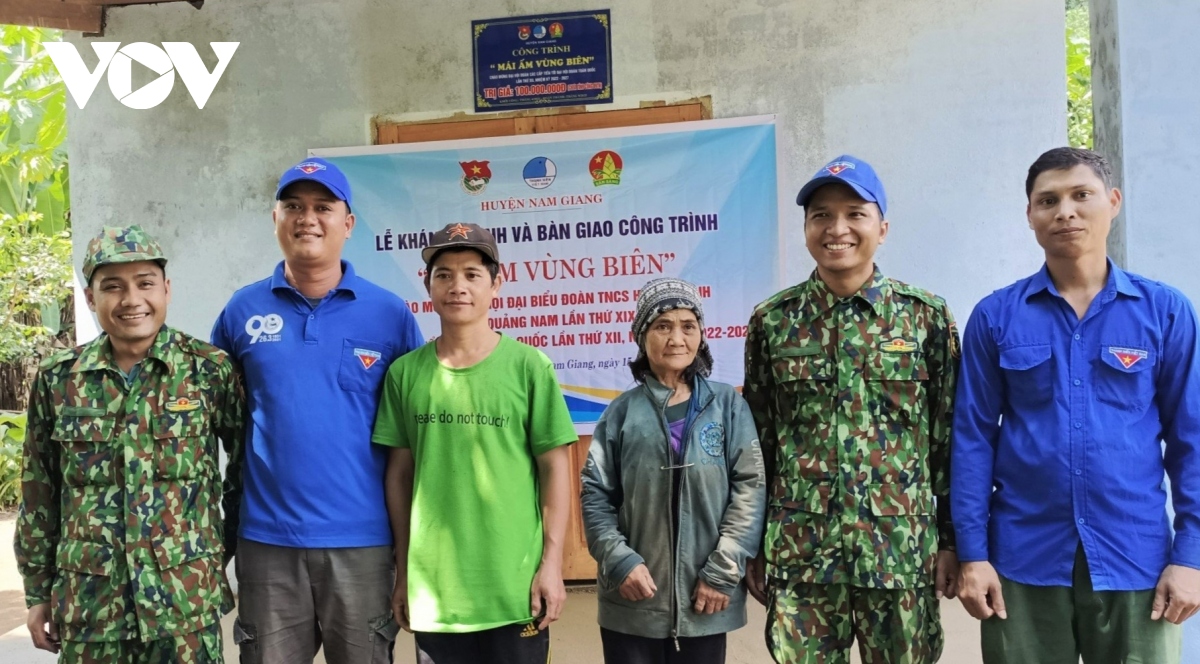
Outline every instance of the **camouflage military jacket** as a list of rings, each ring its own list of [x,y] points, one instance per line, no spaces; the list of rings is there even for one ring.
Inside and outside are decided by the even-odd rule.
[[[945,301],[924,291],[887,278],[876,271],[872,280],[853,296],[839,299],[815,273],[809,280],[777,294],[754,309],[748,328],[744,395],[754,413],[767,466],[769,489],[768,518],[764,546],[769,576],[813,583],[843,583],[870,588],[907,588],[932,584],[937,548],[954,548],[949,517],[949,442],[958,358],[958,337]]]
[[[195,631],[215,622],[232,609],[232,595],[224,571],[218,438],[223,442],[230,461],[223,505],[235,516],[240,492],[240,460],[246,415],[239,376],[227,354],[212,346],[164,326],[128,386],[111,357],[107,336],[51,357],[43,364],[32,389],[22,475],[22,496],[14,544],[29,606],[49,601],[62,639],[76,641],[153,640]]]

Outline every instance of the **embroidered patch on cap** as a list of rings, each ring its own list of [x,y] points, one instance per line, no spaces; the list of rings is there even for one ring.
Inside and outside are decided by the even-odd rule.
[[[855,165],[852,163],[841,161],[831,163],[824,168],[825,171],[835,176],[848,169],[855,169]]]
[[[1146,350],[1129,348],[1110,347],[1107,351],[1114,355],[1127,370],[1140,361],[1148,357],[1148,353]]]

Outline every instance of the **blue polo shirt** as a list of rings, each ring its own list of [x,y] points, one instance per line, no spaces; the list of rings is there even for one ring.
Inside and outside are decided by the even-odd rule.
[[[424,343],[414,317],[402,298],[356,275],[350,263],[344,261],[341,283],[314,306],[286,281],[282,261],[271,277],[237,290],[219,316],[212,331],[212,343],[231,354],[243,368],[252,423],[247,434],[239,535],[245,539],[273,545],[306,548],[334,548],[391,545],[392,537],[384,496],[386,450],[369,442],[384,377],[392,361]]]
[[[987,297],[976,307],[965,330],[953,428],[951,503],[960,561],[990,561],[1001,576],[1029,586],[1071,586],[1075,552],[1082,543],[1096,590],[1132,591],[1153,589],[1168,562],[1200,569],[1200,349],[1195,311],[1184,295],[1169,286],[1121,270],[1110,262],[1108,280],[1081,320],[1054,286],[1047,269]],[[1174,537],[1168,522],[1164,473],[1170,478],[1175,512]]]

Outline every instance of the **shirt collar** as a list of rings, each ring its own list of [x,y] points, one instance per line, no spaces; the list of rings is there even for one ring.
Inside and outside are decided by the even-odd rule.
[[[86,345],[72,368],[72,372],[98,371],[111,369],[119,372],[119,368],[112,357],[110,337],[106,334],[102,334],[99,338]],[[179,342],[179,333],[164,324],[147,352],[146,359],[154,360],[162,364],[169,370],[171,366],[169,359],[171,347]]]
[[[1105,285],[1100,294],[1104,296],[1104,300],[1111,300],[1118,294],[1138,298],[1142,297],[1141,292],[1133,285],[1126,272],[1114,264],[1112,259],[1106,259],[1108,274]],[[1026,300],[1044,291],[1056,297],[1061,297],[1051,278],[1048,269],[1048,265],[1044,263],[1042,267],[1031,279],[1025,296]]]
[[[844,299],[859,300],[866,303],[876,314],[882,314],[884,303],[890,289],[890,284],[879,269],[875,267],[872,277],[856,292],[847,298],[842,298],[835,294],[821,278],[815,269],[809,280],[808,299],[816,314],[820,315],[830,310],[840,301]]]
[[[341,259],[342,277],[338,284],[331,292],[346,292],[356,298],[358,294],[359,280],[351,263]],[[276,267],[271,279],[271,288],[273,292],[282,289],[298,292],[286,279],[285,270],[285,261],[280,261]]]
[[[1115,291],[1120,294],[1132,297],[1141,298],[1142,294],[1133,284],[1128,275],[1125,271],[1118,267],[1109,258],[1108,262],[1109,268],[1109,279],[1106,288],[1111,288],[1115,287]]]

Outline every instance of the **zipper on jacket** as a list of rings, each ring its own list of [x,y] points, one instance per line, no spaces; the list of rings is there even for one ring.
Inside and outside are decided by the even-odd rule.
[[[670,427],[666,420],[665,410],[675,390],[671,390],[659,408],[660,424],[665,435],[666,448],[668,463],[664,469],[670,472],[668,479],[670,507],[668,511],[668,531],[670,535],[672,556],[669,568],[668,584],[670,588],[672,623],[671,637],[674,641],[678,653],[679,650],[677,635],[678,620],[677,597],[675,589],[675,570],[677,555],[678,538],[675,526],[675,510],[674,497],[676,490],[674,477],[675,471],[672,466],[676,465],[671,444]],[[644,387],[650,395],[651,401],[655,402],[653,391],[648,386]],[[685,444],[681,441],[681,451]]]
[[[672,559],[670,569],[671,605],[672,609],[672,626],[671,636],[677,652],[681,651],[678,640],[679,616],[675,577],[679,554],[678,549],[679,544],[676,526],[678,519],[676,512],[682,488],[683,478],[681,472],[681,480],[678,486],[674,482],[674,471],[673,468],[668,482],[671,488],[670,528],[672,547]],[[679,466],[685,465],[690,433],[695,422],[711,403],[711,397],[696,411],[692,421],[685,427],[681,441]],[[672,389],[662,404],[660,422],[666,436],[668,458],[673,462],[671,446],[669,423],[667,423],[665,411],[674,391]],[[696,386],[692,386],[694,396]]]

